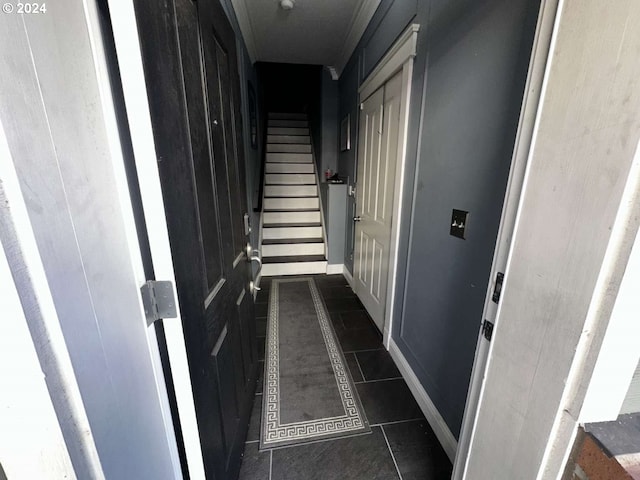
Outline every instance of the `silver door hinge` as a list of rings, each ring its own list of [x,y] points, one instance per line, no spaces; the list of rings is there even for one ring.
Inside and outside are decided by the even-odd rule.
[[[148,327],[159,319],[168,318],[177,318],[177,309],[174,295],[172,282],[168,281],[151,281],[147,281],[140,289]]]
[[[244,224],[245,236],[248,236],[251,231],[250,221],[250,217],[248,213],[245,213],[243,217],[244,221]]]
[[[483,335],[487,341],[491,341],[492,339],[493,331],[494,327],[494,323],[489,321],[485,319],[482,324],[482,326],[481,330]]]
[[[504,273],[500,272],[496,273],[496,277],[493,294],[492,295],[492,301],[497,304],[499,302],[501,294],[502,287],[504,280]]]
[[[363,110],[364,108],[364,103],[360,103],[360,110]]]

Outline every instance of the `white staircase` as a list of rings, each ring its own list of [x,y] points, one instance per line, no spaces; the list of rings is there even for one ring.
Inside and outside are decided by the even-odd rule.
[[[310,134],[306,115],[294,113],[268,113],[268,123],[263,211],[262,240],[261,250],[263,262],[261,276],[270,276],[325,273],[327,265],[316,174],[311,149]]]

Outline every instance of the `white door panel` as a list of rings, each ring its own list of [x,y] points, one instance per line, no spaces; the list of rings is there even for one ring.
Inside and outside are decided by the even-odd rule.
[[[389,266],[389,254],[391,231],[394,185],[397,157],[402,77],[400,72],[363,102],[360,117],[359,156],[358,154],[356,213],[355,237],[354,256],[355,289],[358,296],[381,331],[384,327],[384,316]]]

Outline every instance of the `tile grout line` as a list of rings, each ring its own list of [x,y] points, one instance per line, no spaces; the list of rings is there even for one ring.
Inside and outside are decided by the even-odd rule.
[[[380,426],[381,430],[383,434],[385,441],[391,456],[400,480],[402,480],[402,476],[400,472],[399,468],[389,442],[385,431],[383,426],[381,424]]]
[[[357,357],[357,353],[353,353],[355,360],[361,375],[363,379],[363,382],[354,382],[354,384],[367,382],[366,381],[366,378],[361,367]]]
[[[394,377],[378,379],[360,381],[356,382],[353,383],[355,384],[359,384],[372,383],[384,381],[395,380],[399,380],[404,378],[400,376],[398,377]],[[362,369],[361,372],[362,374]],[[363,377],[364,379],[364,374]]]
[[[272,473],[273,467],[272,469],[273,463],[273,450],[270,450],[270,457],[269,474],[269,480],[272,480]]]
[[[383,346],[381,344],[381,347],[372,349],[368,349],[354,350],[343,351],[344,354],[352,353],[369,352],[384,350],[385,350]]]
[[[426,420],[422,417],[418,417],[420,418],[415,418],[403,420],[387,422],[379,422],[381,423],[370,424],[370,427],[374,427],[386,425],[393,425],[412,422]]]

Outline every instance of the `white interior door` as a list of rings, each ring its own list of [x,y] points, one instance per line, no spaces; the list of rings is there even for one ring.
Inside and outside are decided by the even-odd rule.
[[[383,331],[389,265],[395,172],[398,159],[397,153],[402,85],[401,71],[363,102],[361,109],[357,173],[358,177],[357,186],[354,258],[354,280],[356,293],[380,330]]]

